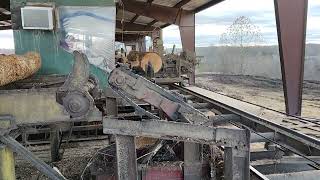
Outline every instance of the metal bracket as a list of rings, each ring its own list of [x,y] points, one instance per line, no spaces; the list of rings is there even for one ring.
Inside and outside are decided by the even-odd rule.
[[[119,68],[112,71],[109,77],[109,84],[114,90],[118,92],[122,92],[123,96],[128,95],[137,99],[142,100],[156,107],[161,109],[173,120],[181,119],[186,122],[194,124],[200,124],[209,120],[207,117],[199,111],[188,104],[181,99],[174,95],[157,85],[149,81],[142,77],[132,73],[124,68]]]

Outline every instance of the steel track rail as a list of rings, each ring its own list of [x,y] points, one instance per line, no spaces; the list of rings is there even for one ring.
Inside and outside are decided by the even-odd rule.
[[[207,96],[177,85],[170,86],[188,95],[191,95],[202,100],[202,101],[207,102],[212,104],[213,108],[215,108],[226,113],[230,113],[238,115],[242,118],[238,122],[243,124],[259,132],[257,129],[264,127],[264,129],[269,131],[276,132],[280,143],[290,150],[298,152],[308,156],[315,155],[320,155],[320,140],[316,138],[316,134],[308,134],[302,130],[298,131],[296,129],[292,129],[276,123],[272,120],[267,119],[262,116],[257,115],[241,109],[234,107],[229,103],[222,102]],[[277,115],[284,120],[288,119],[292,120],[293,119],[298,122],[305,121],[302,119],[291,117],[284,117],[284,115],[274,111],[275,119]],[[319,136],[320,134],[320,126],[318,127],[318,124],[314,123],[313,126],[319,129]],[[238,99],[233,101],[239,101]]]

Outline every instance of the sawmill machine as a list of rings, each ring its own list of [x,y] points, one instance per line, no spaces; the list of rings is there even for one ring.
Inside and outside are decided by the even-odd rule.
[[[11,19],[14,39],[15,51],[16,56],[2,56],[9,66],[1,64],[3,68],[8,70],[1,78],[1,90],[0,94],[2,104],[0,110],[0,114],[10,114],[14,116],[16,121],[26,124],[23,129],[21,141],[28,144],[28,133],[38,135],[45,129],[50,129],[51,157],[52,161],[59,160],[59,147],[62,133],[69,130],[74,124],[71,120],[87,121],[91,118],[101,123],[103,111],[103,100],[101,100],[107,87],[107,73],[115,67],[114,60],[115,23],[116,9],[114,0],[80,1],[82,0],[71,1],[57,0],[53,1],[25,0],[12,0],[10,3],[12,15]],[[24,58],[28,62],[36,61],[34,67],[28,66],[17,68],[11,68],[12,62],[23,62]],[[52,120],[61,122],[60,123],[48,122]],[[77,121],[78,126],[83,124]],[[40,138],[33,136],[36,140]],[[84,52],[86,56],[82,58]]]
[[[37,73],[31,77],[34,71],[22,77],[17,77],[1,88],[0,93],[1,104],[0,109],[0,140],[5,149],[5,153],[0,149],[0,155],[7,158],[5,166],[0,164],[0,168],[6,168],[6,172],[10,179],[14,179],[14,159],[11,151],[14,151],[30,162],[42,173],[46,175],[51,179],[66,179],[63,175],[42,161],[14,139],[27,129],[35,129],[39,126],[47,125],[52,128],[51,141],[52,160],[59,160],[59,138],[57,131],[69,130],[73,123],[90,122],[99,122],[103,124],[103,133],[111,134],[115,137],[116,161],[116,175],[119,180],[137,179],[138,165],[147,165],[152,157],[168,142],[183,142],[189,159],[185,159],[184,169],[186,176],[200,179],[199,171],[203,172],[208,179],[211,173],[206,170],[202,171],[203,161],[198,161],[194,164],[193,158],[200,155],[200,151],[188,152],[204,146],[216,155],[214,148],[219,147],[219,153],[224,147],[224,173],[225,179],[249,179],[250,141],[250,134],[248,130],[236,128],[222,127],[218,125],[213,125],[212,120],[196,109],[186,103],[183,98],[171,93],[141,76],[137,75],[125,66],[115,67],[115,60],[114,53],[116,8],[113,0],[95,0],[91,1],[75,0],[57,0],[49,2],[45,0],[11,0],[12,26],[14,34],[16,58],[27,57],[28,53],[34,52],[41,62],[41,67],[36,67]],[[163,64],[165,68],[163,75],[169,74],[169,64],[175,64],[171,68],[179,67],[178,71],[173,69],[171,74],[180,75],[190,70],[194,64],[182,63],[184,61],[191,62],[195,56],[183,53],[179,56],[171,54]],[[135,136],[159,139],[144,153],[137,158]],[[119,102],[131,105],[140,119],[129,119],[118,116]],[[144,109],[137,102],[142,101],[153,107],[148,110]],[[101,168],[92,166],[91,173],[99,175]],[[187,70],[180,70],[183,66]],[[184,59],[179,62],[175,59]],[[115,174],[110,174],[113,179]],[[160,53],[160,57],[165,56]],[[146,63],[144,67],[150,64]],[[164,76],[159,78],[168,78]]]
[[[124,48],[116,52],[116,62],[128,64],[130,68],[134,70],[138,74],[143,76],[149,79],[158,84],[163,84],[182,83],[186,78],[187,80],[187,75],[193,73],[198,61],[198,57],[196,57],[195,53],[190,52],[184,49],[178,53],[175,52],[175,44],[170,53],[165,52],[162,37],[162,30],[156,30],[149,33],[151,37],[152,41],[152,47],[150,47],[148,52],[132,50],[130,52],[126,53],[123,52]]]

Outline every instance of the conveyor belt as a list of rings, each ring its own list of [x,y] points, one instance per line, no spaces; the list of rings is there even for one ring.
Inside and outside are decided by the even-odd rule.
[[[245,102],[213,92],[197,87],[183,87],[176,85],[171,85],[169,88],[174,92],[183,95],[189,104],[195,105],[201,112],[210,112],[214,114],[234,114],[241,117],[239,121],[229,123],[241,126],[243,125],[252,131],[251,135],[261,136],[263,140],[258,142],[265,142],[265,146],[271,143],[277,146],[271,146],[271,150],[266,146],[262,149],[254,150],[254,147],[251,152],[251,164],[250,169],[251,175],[251,179],[286,179],[282,177],[290,177],[299,179],[301,175],[307,179],[317,178],[317,174],[319,174],[320,142],[318,138],[320,135],[320,129],[319,122],[301,118],[287,116],[283,113],[270,109]],[[292,152],[297,155],[292,156]],[[299,161],[295,160],[300,157]]]
[[[290,116],[286,116],[285,114],[270,110],[271,109],[261,107],[238,100],[225,96],[197,87],[192,86],[184,88],[190,91],[206,97],[212,100],[220,102],[223,104],[234,108],[262,119],[267,119],[270,123],[274,123],[274,125],[280,125],[287,128],[298,132],[307,136],[310,136],[314,138],[320,138],[320,125],[319,121],[313,121],[301,118]]]
[[[320,126],[318,121],[313,121],[297,117],[287,116],[285,114],[271,110],[270,109],[255,105],[232,98],[216,93],[197,87],[192,86],[188,87],[181,87],[173,84],[173,89],[179,90],[183,94],[190,96],[191,95],[201,100],[202,102],[211,103],[213,108],[219,109],[228,113],[236,114],[242,117],[240,123],[245,125],[249,125],[253,122],[258,124],[271,131],[278,133],[280,139],[282,144],[288,146],[288,148],[294,148],[292,150],[297,150],[298,152],[302,152],[307,155],[319,155],[320,149],[320,140],[318,139],[320,136]],[[304,152],[305,149],[296,147],[296,142],[299,142],[299,146],[303,145],[308,150]],[[251,125],[250,128],[256,129],[255,125]]]

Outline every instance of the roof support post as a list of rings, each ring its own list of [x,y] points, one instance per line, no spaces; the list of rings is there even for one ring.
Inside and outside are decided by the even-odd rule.
[[[308,0],[274,0],[275,6],[275,11],[277,26],[278,37],[282,76],[286,108],[286,113],[289,115],[294,115],[301,116],[302,94],[303,83],[305,50],[306,26],[307,16]]]
[[[137,178],[137,168],[135,142],[135,137],[131,136],[116,135],[116,140],[117,170],[117,176],[118,180],[136,180]]]
[[[180,13],[180,18],[179,27],[182,45],[183,49],[191,53],[195,53],[195,13],[193,12],[182,13],[184,12]],[[190,85],[194,85],[195,83],[195,66],[194,66],[191,73],[188,75],[189,79],[189,83]]]

